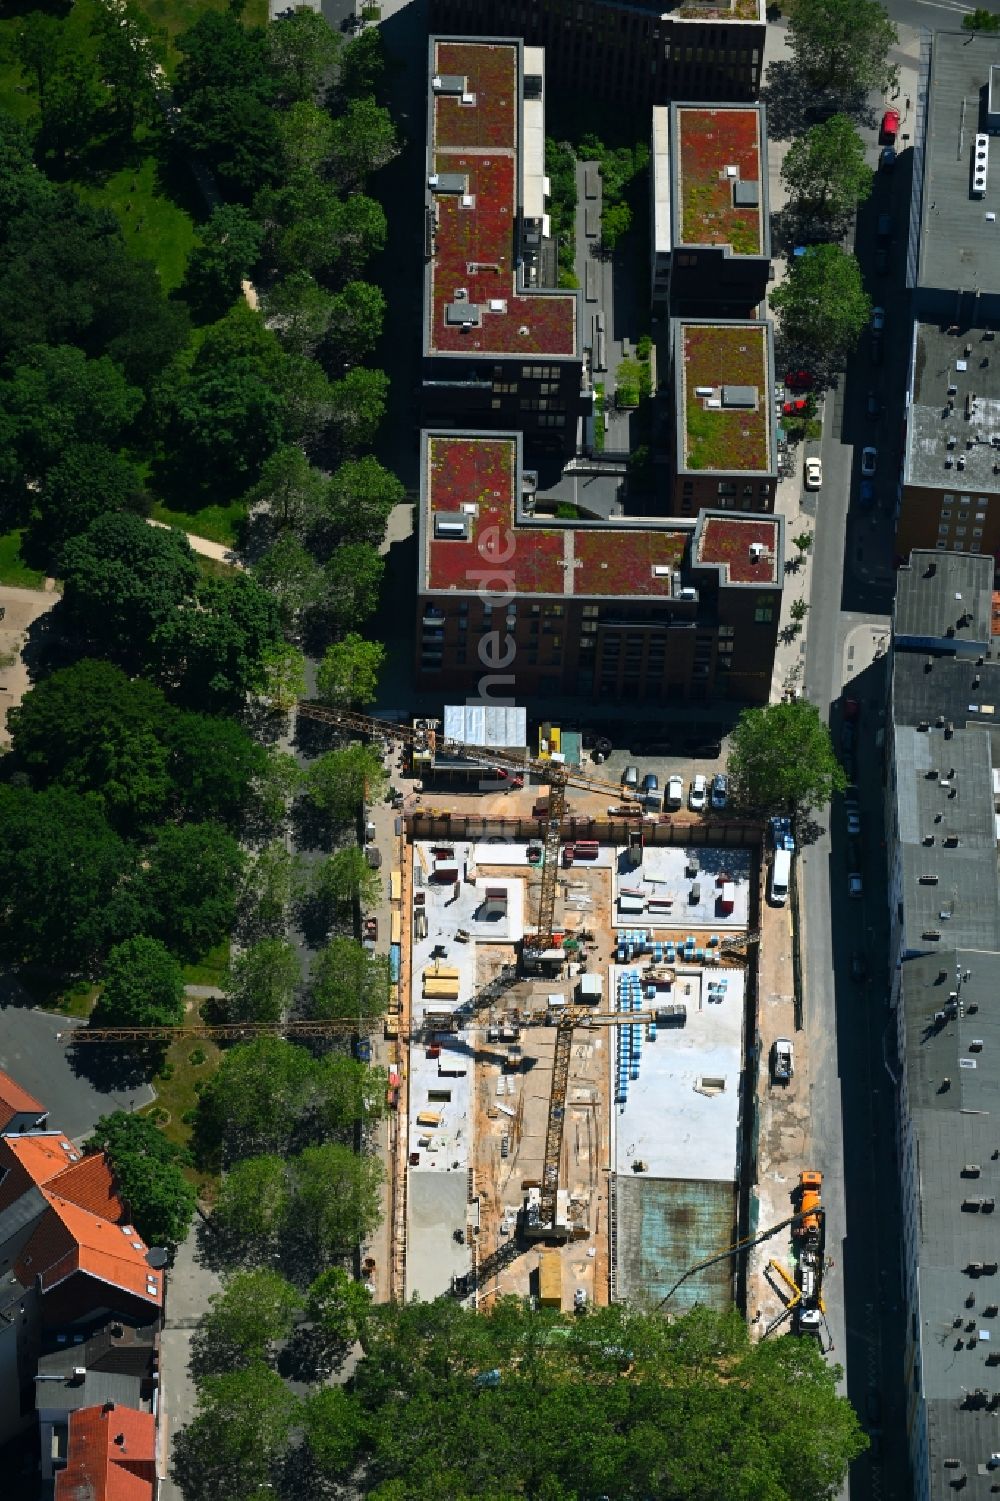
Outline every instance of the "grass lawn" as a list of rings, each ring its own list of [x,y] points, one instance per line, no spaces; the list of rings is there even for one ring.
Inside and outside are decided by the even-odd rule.
[[[188,256],[195,239],[195,228],[191,215],[163,192],[155,158],[151,154],[144,157],[134,166],[127,166],[109,176],[100,185],[75,183],[81,196],[90,203],[110,208],[120,221],[128,248],[135,257],[152,261],[158,269],[162,286],[168,292],[179,286],[183,278]]]
[[[169,1119],[158,1123],[168,1139],[186,1151],[190,1147],[191,1123],[183,1118],[196,1109],[198,1100],[196,1085],[209,1081],[218,1064],[221,1051],[212,1041],[187,1038],[170,1043],[160,1070],[151,1080],[157,1099],[141,1113],[147,1114],[160,1110],[167,1111]],[[216,1175],[200,1171],[192,1166],[184,1169],[185,1175],[195,1186],[202,1199],[213,1197],[217,1181]],[[188,1023],[196,1023],[202,1020],[198,1001],[190,1001],[187,1016]]]
[[[24,529],[16,529],[0,534],[0,583],[7,585],[39,590],[43,588],[46,575],[44,571],[29,567],[21,556],[21,543]]]
[[[230,947],[228,938],[194,962],[183,966],[183,977],[185,985],[219,986],[229,964]]]
[[[245,508],[239,501],[224,505],[213,505],[189,512],[174,509],[159,501],[153,506],[152,515],[154,519],[229,547],[235,546],[238,529],[245,516]]]

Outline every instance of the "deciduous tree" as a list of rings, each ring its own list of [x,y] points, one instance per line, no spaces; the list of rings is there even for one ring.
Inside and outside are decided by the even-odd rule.
[[[136,936],[110,949],[104,965],[103,986],[93,1013],[95,1026],[123,1027],[134,1026],[166,1027],[177,1025],[184,1016],[184,981],[180,965],[166,947],[156,939]]]
[[[265,938],[232,958],[222,985],[227,1019],[261,1022],[276,1022],[281,1020],[290,1008],[301,974],[299,959],[291,945],[281,939]]]
[[[200,572],[187,540],[180,531],[149,527],[141,518],[125,512],[98,517],[83,533],[69,541],[63,551],[61,570],[65,585],[62,606],[74,627],[85,639],[98,644],[106,655],[133,661],[144,656],[154,632],[175,614],[180,604],[192,594]]]
[[[38,346],[26,352],[23,360],[0,385],[0,402],[13,435],[13,443],[26,475],[37,481],[64,453],[68,445],[89,441],[117,446],[142,405],[142,392],[128,383],[122,371],[108,355],[90,360],[74,345]]]
[[[218,319],[241,293],[242,282],[251,277],[259,259],[263,241],[263,230],[247,209],[239,204],[221,204],[216,206],[200,232],[188,259],[183,294],[204,316]]]
[[[172,1475],[189,1501],[257,1501],[272,1492],[281,1460],[289,1447],[299,1404],[281,1378],[260,1361],[242,1370],[205,1378],[198,1388],[198,1409],[192,1422],[176,1436]]]
[[[129,863],[126,847],[107,822],[96,800],[55,786],[39,792],[0,785],[0,861],[6,874],[0,901],[0,944],[10,961],[42,963],[75,971],[93,963],[104,947],[109,935],[109,906]]]
[[[356,903],[364,908],[372,906],[377,902],[380,889],[379,877],[367,864],[363,851],[354,845],[337,851],[326,860],[319,870],[316,883],[316,891],[321,900],[330,904],[340,917],[344,917]]]
[[[833,751],[829,731],[814,705],[803,699],[742,711],[732,737],[728,769],[733,799],[750,810],[787,814],[804,813],[828,802],[833,793],[843,789],[846,779]]]
[[[95,11],[91,31],[96,43],[96,57],[104,83],[110,94],[112,114],[121,133],[130,139],[137,125],[154,121],[157,110],[158,61],[156,43],[145,14],[134,0],[117,0],[116,5],[98,6]]]
[[[307,795],[315,808],[336,826],[357,818],[363,804],[379,801],[386,787],[387,779],[382,759],[372,746],[357,743],[341,749],[326,752],[310,764],[305,779]]]
[[[782,164],[781,177],[797,211],[837,226],[841,225],[871,193],[875,176],[865,160],[865,146],[857,129],[847,116],[839,114],[810,128],[805,135],[792,142]]]
[[[320,1274],[308,1289],[305,1301],[306,1317],[311,1321],[326,1347],[331,1350],[343,1351],[359,1340],[363,1343],[365,1331],[372,1304],[371,1296],[363,1284],[356,1281],[341,1267],[333,1267]]]
[[[291,1182],[295,1232],[307,1245],[317,1266],[326,1268],[354,1250],[378,1226],[380,1215],[380,1187],[384,1176],[381,1163],[376,1157],[359,1155],[349,1147],[328,1143],[305,1149],[287,1163]]]
[[[45,558],[53,572],[65,545],[71,538],[85,531],[99,516],[121,511],[145,515],[151,506],[138,470],[128,459],[102,443],[85,440],[66,444],[55,463],[50,466],[34,495],[34,511],[29,524],[29,545],[34,555]]]
[[[341,114],[334,121],[331,171],[339,186],[348,191],[362,185],[367,177],[389,163],[398,154],[399,146],[395,126],[389,113],[371,97],[350,98]]]
[[[385,560],[370,542],[345,542],[335,549],[324,568],[326,606],[333,620],[340,629],[348,629],[361,625],[377,609],[380,587],[385,567]]]
[[[130,1218],[148,1245],[173,1249],[186,1238],[195,1209],[196,1193],[182,1171],[183,1154],[149,1117],[123,1111],[117,1111],[98,1120],[84,1148],[87,1153],[102,1151],[106,1153]]]
[[[340,540],[369,542],[378,545],[383,539],[387,523],[393,508],[405,499],[405,489],[397,476],[386,469],[373,456],[367,455],[343,462],[332,476],[324,503],[325,512]]]
[[[838,245],[822,244],[809,247],[803,255],[795,257],[787,278],[771,295],[771,306],[780,313],[782,334],[790,345],[816,356],[839,360],[852,348],[870,316],[871,301],[864,289],[858,262]]]
[[[151,659],[163,679],[185,703],[212,711],[231,711],[242,706],[249,695],[266,687],[265,657],[282,639],[278,602],[249,574],[236,573],[226,577],[201,579],[192,602],[168,616],[153,634]]]
[[[317,673],[317,693],[322,701],[334,706],[359,707],[372,702],[376,696],[378,677],[385,658],[385,650],[381,643],[369,642],[354,633],[349,633],[341,640],[328,647]]]
[[[198,1377],[243,1369],[258,1362],[269,1363],[273,1357],[275,1345],[288,1337],[301,1306],[301,1298],[293,1286],[277,1272],[268,1269],[237,1272],[227,1280],[222,1291],[209,1298],[209,1308],[201,1318],[194,1339],[193,1365]]]
[[[385,52],[381,29],[373,27],[352,38],[342,50],[335,93],[334,108],[340,101],[368,97],[378,97],[382,88],[386,67]]]
[[[244,26],[233,12],[204,12],[192,26],[178,36],[175,43],[182,56],[174,82],[175,100],[179,107],[176,130],[181,142],[210,165],[227,189],[246,200],[261,184],[277,176],[280,160],[277,112],[272,108],[275,86],[268,61],[265,29]]]
[[[269,326],[274,330],[287,352],[302,355],[312,355],[322,344],[333,316],[334,294],[321,287],[306,270],[291,272],[264,294],[264,307]]]
[[[384,1015],[388,1005],[390,983],[388,961],[385,955],[370,953],[353,939],[335,938],[315,955],[310,971],[307,995],[307,1006],[310,1017],[316,1019],[378,1018]]]
[[[387,301],[381,288],[365,281],[353,280],[332,297],[326,342],[330,352],[339,366],[350,366],[368,357],[373,351],[382,333]]]
[[[310,464],[299,446],[286,443],[275,449],[263,463],[259,480],[244,497],[249,510],[259,509],[265,512],[273,529],[291,532],[302,537],[320,514],[325,504],[327,481],[321,472]]]
[[[148,929],[184,959],[194,960],[204,954],[230,932],[236,915],[236,891],[244,866],[244,857],[232,836],[219,824],[206,822],[164,827],[158,831],[148,851],[140,879],[141,900],[147,916]]]
[[[332,422],[342,449],[349,453],[360,447],[371,445],[383,417],[388,389],[388,378],[383,371],[357,365],[340,379],[331,384]]]
[[[213,1223],[234,1240],[263,1251],[273,1246],[288,1222],[290,1206],[290,1192],[284,1159],[273,1155],[265,1155],[234,1162],[224,1175],[213,1215]]]
[[[898,44],[898,32],[879,0],[794,0],[789,9],[787,36],[797,68],[813,85],[832,90],[837,97],[849,102],[875,91],[886,96],[897,81],[898,69],[890,60],[890,50]]]
[[[267,29],[267,56],[269,68],[280,98],[286,105],[314,100],[336,63],[341,50],[341,39],[319,12],[301,5],[290,14],[280,18]]]

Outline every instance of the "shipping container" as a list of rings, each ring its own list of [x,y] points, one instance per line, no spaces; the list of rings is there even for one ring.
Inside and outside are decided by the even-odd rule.
[[[539,1269],[539,1303],[542,1307],[561,1308],[562,1302],[562,1261],[559,1252],[553,1249],[543,1249],[540,1254]]]

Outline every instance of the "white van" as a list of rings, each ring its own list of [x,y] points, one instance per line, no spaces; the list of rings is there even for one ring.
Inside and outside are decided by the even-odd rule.
[[[781,906],[787,903],[791,868],[792,853],[785,849],[779,849],[774,852],[768,897],[771,904]]]

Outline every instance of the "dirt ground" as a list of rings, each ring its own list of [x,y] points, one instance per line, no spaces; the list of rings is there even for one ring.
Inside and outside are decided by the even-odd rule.
[[[795,1032],[791,916],[790,907],[773,908],[762,899],[759,991],[761,1062],[759,1081],[760,1126],[758,1156],[759,1229],[781,1221],[792,1212],[791,1193],[801,1170],[810,1166],[812,1145],[808,1097],[809,1064],[805,1032]],[[789,1291],[781,1278],[767,1268],[772,1257],[790,1270],[789,1250],[791,1239],[789,1231],[753,1249],[748,1270],[747,1309],[751,1330],[760,1334],[781,1311]],[[778,1036],[793,1040],[795,1067],[793,1079],[785,1085],[770,1082],[770,1049]]]
[[[54,607],[60,598],[52,581],[52,588],[41,591],[0,585],[0,605],[5,613],[0,625],[0,748],[9,746],[10,738],[7,728],[7,712],[13,707],[17,706],[30,686],[29,676],[22,654],[30,627],[39,618]]]

